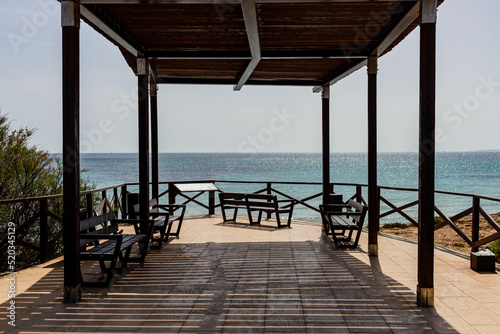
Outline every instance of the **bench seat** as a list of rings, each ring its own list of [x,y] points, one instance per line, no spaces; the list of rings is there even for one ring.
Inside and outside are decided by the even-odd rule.
[[[153,229],[154,221],[147,219],[148,231],[146,234],[123,234],[118,229],[120,223],[133,224],[136,231],[138,231],[138,225],[145,221],[136,219],[132,220],[128,220],[116,219],[115,212],[109,212],[101,215],[85,219],[80,222],[80,260],[88,260],[99,261],[101,272],[107,273],[105,282],[90,282],[84,281],[82,276],[82,286],[96,287],[108,287],[111,283],[118,260],[121,260],[121,266],[118,270],[123,272],[129,260],[136,260],[143,262],[147,253],[148,245]],[[144,244],[140,257],[136,258],[130,258],[130,254],[133,246],[139,243]],[[105,261],[110,261],[109,266],[106,266]]]
[[[326,235],[331,236],[337,248],[357,248],[360,236],[367,210],[366,206],[351,199],[345,204],[334,204],[320,205],[320,209],[324,228]],[[355,231],[356,235],[352,238]]]

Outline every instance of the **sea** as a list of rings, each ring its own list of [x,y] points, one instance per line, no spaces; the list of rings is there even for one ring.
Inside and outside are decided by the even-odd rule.
[[[166,182],[211,180],[218,181],[302,182],[321,182],[322,176],[321,153],[161,153],[159,157],[159,179]],[[500,152],[441,152],[436,154],[436,190],[458,193],[465,193],[500,198]],[[86,171],[81,175],[99,188],[122,183],[138,183],[138,154],[92,154],[81,154],[81,168]],[[418,153],[378,153],[378,184],[382,186],[414,189],[418,189]],[[331,182],[341,183],[367,184],[367,157],[365,153],[331,153]],[[435,198],[436,204],[446,215],[454,215],[472,206],[472,197],[447,194],[437,194]],[[321,192],[321,185],[273,184],[274,189],[298,199],[303,199]],[[415,191],[387,190],[382,188],[381,195],[397,207],[416,200],[419,194]],[[215,182],[216,186],[222,191],[231,192],[252,192],[265,188],[265,184],[253,184],[222,182]],[[321,221],[318,212],[297,204],[293,215],[294,219],[313,221]],[[500,213],[500,202],[482,199],[480,204],[489,214]],[[335,186],[335,192],[343,195],[344,199],[351,197],[357,190],[352,186]],[[206,214],[208,210],[191,202],[187,208],[187,215]],[[398,214],[392,214],[382,219],[382,223],[395,222],[408,222]],[[403,210],[412,217],[417,219],[417,206]],[[318,197],[307,202],[312,206],[317,208],[322,200]],[[208,203],[208,196],[202,195],[196,199],[203,203]],[[386,205],[381,205],[381,213],[391,209]],[[139,187],[131,186],[128,191],[137,192]],[[368,199],[366,186],[363,190],[363,197]],[[184,201],[183,197],[178,196],[177,203]],[[168,188],[160,185],[160,193]],[[166,195],[159,201],[167,203]],[[184,194],[192,197],[193,192]]]

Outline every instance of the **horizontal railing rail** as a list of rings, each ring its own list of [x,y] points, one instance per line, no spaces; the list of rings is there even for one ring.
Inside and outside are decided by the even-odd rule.
[[[0,200],[0,206],[11,205],[29,209],[30,214],[16,229],[16,245],[36,253],[40,262],[48,261],[50,251],[56,248],[57,243],[61,248],[62,224],[62,194],[45,196]],[[220,207],[216,200],[215,191],[200,191],[193,194],[179,192],[174,184],[201,183],[213,183],[219,186],[232,184],[259,186],[263,186],[250,192],[273,194],[292,200],[296,206],[300,206],[319,215],[317,201],[322,195],[322,191],[313,191],[309,194],[296,195],[279,188],[279,186],[322,186],[321,182],[255,181],[229,180],[181,180],[158,183],[168,188],[159,194],[159,198],[167,197],[168,204],[183,204],[196,205],[214,215],[216,209]],[[500,202],[500,198],[488,196],[437,190],[435,194],[451,196],[458,196],[472,199],[471,206],[454,215],[447,215],[436,204],[435,213],[443,220],[435,224],[435,231],[449,225],[474,251],[480,246],[500,238],[500,225],[481,205],[481,201]],[[113,211],[124,219],[128,216],[127,196],[131,187],[137,187],[140,183],[123,183],[81,192],[81,219],[86,218]],[[394,214],[401,216],[409,223],[418,226],[419,220],[404,211],[418,206],[418,200],[413,200],[403,204],[395,204],[389,197],[389,191],[408,192],[418,192],[418,189],[384,186],[377,186],[376,208],[378,220]],[[330,183],[330,191],[335,194],[335,187],[355,187],[354,193],[350,198],[368,205],[363,195],[363,189],[367,188],[367,184],[347,183]],[[455,223],[460,219],[472,214],[472,235],[468,235]],[[480,238],[479,228],[481,218],[497,232]],[[7,244],[7,236],[6,231],[0,231],[0,251],[4,251]],[[200,196],[208,192],[208,203]],[[380,212],[381,205],[385,205],[388,209],[384,212]],[[176,203],[177,199],[182,199],[183,203]],[[6,222],[0,222],[2,226],[7,226]],[[312,203],[316,199],[316,204]]]

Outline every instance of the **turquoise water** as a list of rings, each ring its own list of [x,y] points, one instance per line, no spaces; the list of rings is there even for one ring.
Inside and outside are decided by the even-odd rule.
[[[306,182],[321,182],[321,153],[311,153],[241,154],[235,153],[188,153],[184,154],[160,154],[159,159],[160,181],[209,180]],[[500,152],[459,152],[455,153],[436,153],[436,189],[445,191],[476,194],[500,198]],[[82,154],[81,167],[87,170],[86,176],[99,187],[128,182],[138,182],[138,154]],[[380,153],[378,159],[378,184],[383,186],[413,188],[418,188],[418,157],[416,153]],[[333,153],[331,157],[331,181],[342,183],[367,183],[367,161],[366,154],[358,153]],[[436,195],[436,205],[449,216],[471,206],[472,198],[446,195]],[[321,192],[321,186],[285,185],[274,185],[276,189],[297,198],[303,198]],[[396,191],[382,190],[382,195],[395,204],[402,205],[417,199],[417,193]],[[218,183],[220,189],[226,191],[248,192],[261,189],[265,185],[253,185]],[[293,218],[319,221],[319,215],[311,210],[297,205]],[[480,203],[490,213],[500,212],[500,204],[484,200]],[[345,199],[352,196],[356,190],[352,187],[339,187],[334,188],[336,192],[344,194]],[[196,206],[188,206],[188,214],[197,214],[206,213],[206,209]],[[392,215],[384,220],[394,222],[405,222],[399,215]],[[413,217],[417,216],[416,207],[404,210]],[[319,206],[320,198],[309,202],[315,207]],[[382,206],[381,211],[386,211],[388,207]],[[362,193],[367,198],[366,187]],[[206,198],[201,197],[201,201],[206,203]]]

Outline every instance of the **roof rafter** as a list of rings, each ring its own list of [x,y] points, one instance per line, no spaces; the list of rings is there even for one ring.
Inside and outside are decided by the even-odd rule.
[[[233,88],[235,91],[239,91],[252,74],[254,70],[257,66],[261,59],[260,41],[259,36],[257,14],[256,8],[254,0],[242,0],[241,5],[248,38],[251,55],[252,57],[250,61],[239,77],[238,82]]]
[[[86,6],[82,5],[80,10],[81,12],[81,16],[104,33],[106,35],[113,41],[128,51],[136,57],[143,56],[145,52],[145,48],[138,43],[115,22],[102,11],[99,7],[91,5]]]

